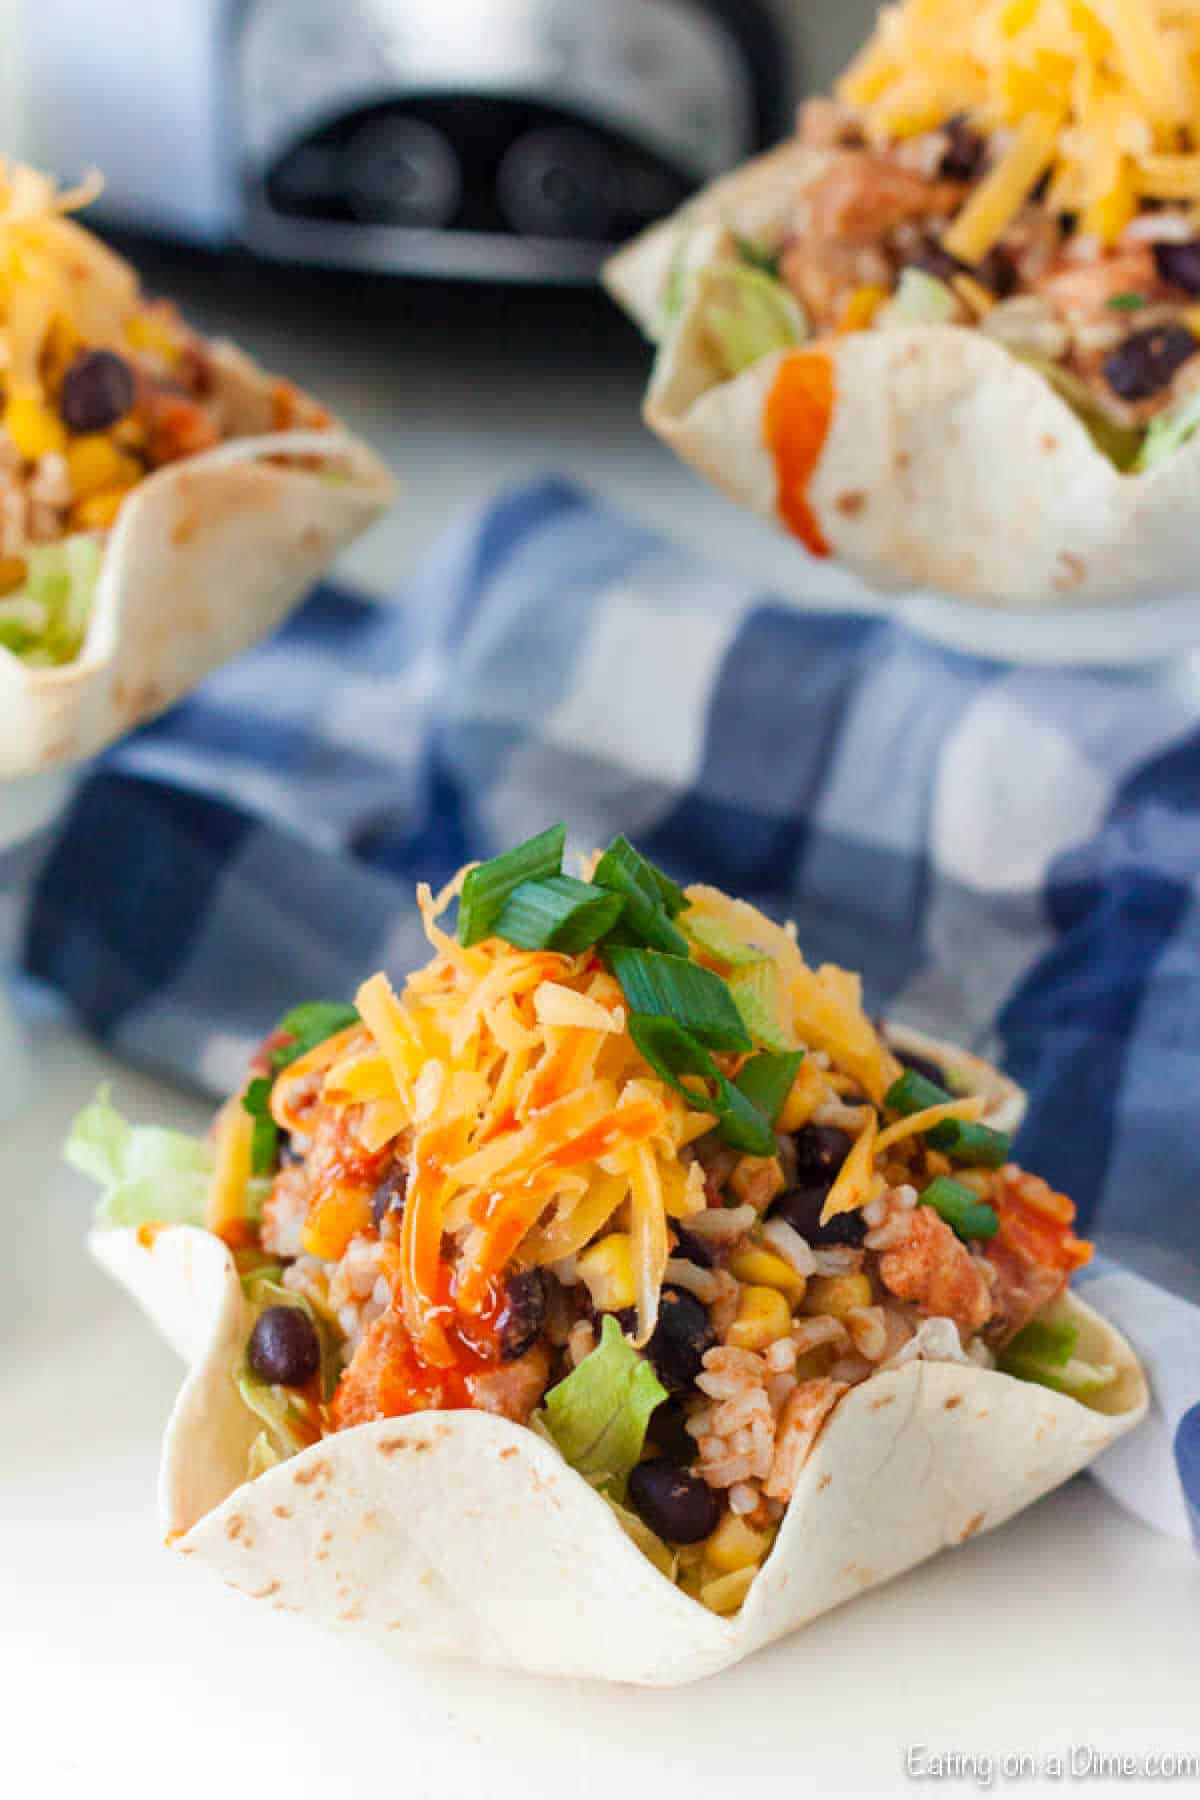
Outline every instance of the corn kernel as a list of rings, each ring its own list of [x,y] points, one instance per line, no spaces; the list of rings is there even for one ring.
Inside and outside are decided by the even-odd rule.
[[[44,341],[40,362],[40,372],[49,390],[57,394],[67,370],[82,346],[82,341],[64,314],[56,313],[52,319]]]
[[[791,1310],[785,1297],[774,1288],[762,1286],[746,1286],[740,1292],[738,1313],[727,1334],[727,1343],[738,1348],[758,1351],[787,1334],[791,1325]]]
[[[0,558],[0,595],[8,595],[22,587],[27,577],[27,565],[24,559],[18,556],[8,556]]]
[[[726,1574],[757,1565],[763,1560],[771,1542],[771,1532],[756,1532],[745,1523],[744,1519],[732,1512],[727,1512],[716,1529],[705,1542],[705,1560],[718,1572]]]
[[[864,285],[853,290],[847,297],[836,323],[837,334],[842,335],[867,329],[888,298],[887,292],[882,286]]]
[[[77,528],[85,530],[106,530],[113,525],[129,490],[124,488],[119,490],[109,490],[95,494],[77,502],[71,509],[71,521]]]
[[[729,1261],[730,1271],[739,1281],[778,1290],[795,1306],[804,1298],[806,1279],[781,1257],[766,1248],[754,1245],[747,1245],[736,1253]]]
[[[781,1193],[786,1185],[781,1165],[777,1157],[742,1155],[733,1171],[728,1185],[739,1203],[752,1205],[758,1213],[764,1212],[771,1201]]]
[[[1194,335],[1200,336],[1200,306],[1193,306],[1183,310],[1182,317],[1185,324]]]
[[[577,1271],[587,1287],[594,1306],[601,1311],[615,1311],[634,1305],[636,1297],[631,1240],[628,1233],[615,1232],[604,1237],[578,1257]]]
[[[164,320],[152,310],[148,309],[133,317],[125,327],[126,340],[133,348],[156,355],[169,365],[173,365],[178,359],[181,347],[177,335]]]
[[[105,491],[132,487],[141,477],[141,467],[135,458],[126,454],[105,434],[93,433],[74,438],[67,447],[66,458],[73,490],[77,501]]]
[[[871,1284],[867,1276],[859,1273],[823,1277],[815,1276],[809,1280],[803,1308],[804,1313],[812,1315],[827,1315],[843,1320],[847,1313],[859,1307],[869,1306],[872,1302]]]
[[[721,1616],[728,1616],[740,1608],[753,1581],[757,1569],[751,1567],[721,1576],[701,1587],[699,1597],[705,1607]]]
[[[11,393],[4,411],[4,426],[14,446],[25,461],[35,462],[44,455],[64,451],[67,441],[66,429],[55,413],[46,404],[35,388],[18,388]]]

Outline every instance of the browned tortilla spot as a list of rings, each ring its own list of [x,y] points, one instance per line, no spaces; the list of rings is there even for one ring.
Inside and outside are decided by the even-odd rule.
[[[1057,450],[1059,446],[1059,441],[1057,437],[1050,433],[1044,433],[1039,440],[1040,446],[1043,451],[1049,454]]]
[[[500,1460],[506,1460],[518,1455],[518,1448],[514,1445],[510,1445],[501,1450],[499,1454]]]
[[[330,1470],[330,1465],[325,1461],[318,1460],[304,1468],[295,1471],[293,1478],[297,1485],[309,1485],[320,1477],[328,1477]]]
[[[867,494],[859,489],[844,492],[836,497],[834,502],[835,508],[842,515],[848,517],[854,517],[861,513],[867,504]]]
[[[276,1517],[282,1519],[287,1519],[292,1516],[291,1509],[281,1504],[276,1506],[273,1510]]]
[[[871,1402],[871,1410],[879,1410],[893,1403],[895,1399],[894,1393],[890,1393],[881,1396]]]
[[[277,1593],[280,1587],[280,1583],[276,1579],[262,1589],[251,1591],[249,1597],[256,1598],[268,1598]]]
[[[225,1528],[226,1534],[231,1540],[236,1540],[241,1536],[245,1528],[245,1521],[240,1514],[233,1514],[226,1522]]]
[[[1053,578],[1052,585],[1056,592],[1067,592],[1078,586],[1085,579],[1088,567],[1084,560],[1073,552],[1063,551],[1058,555],[1059,571]]]
[[[831,1475],[827,1470],[821,1476],[816,1485],[816,1491],[820,1492],[826,1488],[831,1482]]]
[[[964,1397],[960,1394],[956,1394],[947,1397],[944,1403],[944,1410],[952,1410],[962,1404]]]
[[[144,719],[163,708],[168,697],[159,683],[149,680],[127,684],[119,679],[114,683],[113,694],[114,706],[122,718],[130,722]]]
[[[984,1522],[985,1514],[982,1510],[969,1520],[962,1533],[960,1541],[965,1542],[979,1530]]]

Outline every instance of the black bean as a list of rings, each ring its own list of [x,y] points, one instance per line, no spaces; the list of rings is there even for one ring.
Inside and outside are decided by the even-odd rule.
[[[832,1182],[824,1185],[794,1186],[784,1191],[774,1202],[769,1211],[769,1218],[785,1220],[813,1247],[846,1246],[855,1247],[861,1244],[866,1232],[866,1225],[859,1210],[839,1213],[825,1225],[820,1224],[820,1216]]]
[[[122,357],[109,350],[81,351],[66,370],[58,408],[69,430],[86,433],[105,430],[127,414],[134,404],[135,386],[132,370]]]
[[[537,1340],[544,1325],[548,1298],[545,1274],[537,1268],[511,1274],[506,1280],[504,1305],[497,1322],[501,1359],[512,1362],[527,1352]]]
[[[372,1199],[372,1212],[375,1225],[381,1236],[396,1234],[402,1220],[408,1181],[407,1169],[402,1165],[396,1165],[378,1185]]]
[[[824,1181],[827,1192],[852,1147],[852,1137],[840,1128],[818,1125],[807,1125],[794,1135],[796,1184],[803,1187],[817,1186]]]
[[[943,179],[972,182],[982,171],[987,154],[987,140],[969,124],[964,114],[952,116],[943,128],[947,141],[947,147],[942,159],[939,172]]]
[[[686,1413],[678,1402],[670,1399],[661,1403],[651,1416],[648,1431],[649,1437],[657,1451],[681,1467],[685,1467],[695,1460],[697,1453],[697,1443],[686,1430]]]
[[[637,1514],[652,1531],[669,1543],[692,1544],[707,1538],[715,1529],[720,1519],[721,1503],[717,1494],[701,1479],[685,1472],[664,1456],[641,1462],[631,1473],[628,1484],[628,1497]]]
[[[316,1373],[320,1362],[320,1343],[313,1323],[299,1306],[279,1305],[267,1309],[260,1315],[249,1340],[247,1356],[251,1370],[264,1381],[290,1386],[301,1386]]]
[[[921,1054],[900,1049],[892,1043],[891,1048],[896,1058],[903,1066],[943,1089],[947,1087],[946,1072],[943,1066],[931,1058]]]
[[[681,1288],[666,1286],[662,1291],[658,1320],[645,1352],[668,1393],[677,1396],[689,1392],[702,1368],[704,1354],[716,1345],[717,1339],[705,1308],[695,1296]]]
[[[1016,270],[1008,254],[997,246],[977,265],[966,264],[950,254],[938,241],[930,239],[913,259],[912,266],[947,284],[951,284],[955,276],[965,274],[980,282],[999,297],[1004,297],[1012,292],[1017,280]]]
[[[696,1297],[684,1289],[669,1285],[662,1289],[658,1321],[643,1353],[651,1363],[668,1393],[677,1397],[690,1392],[702,1367],[704,1354],[718,1343],[706,1310]],[[624,1308],[614,1314],[624,1333],[631,1337],[636,1330],[637,1317],[635,1308]]]
[[[1159,242],[1153,246],[1156,265],[1161,278],[1193,295],[1200,294],[1200,238],[1183,243]]]
[[[1151,398],[1168,386],[1178,369],[1200,349],[1200,342],[1185,326],[1176,323],[1145,328],[1132,333],[1104,361],[1104,375],[1110,387],[1123,400],[1135,402]]]
[[[715,1265],[712,1252],[702,1239],[676,1223],[673,1227],[677,1240],[675,1255],[705,1269],[710,1269]]]

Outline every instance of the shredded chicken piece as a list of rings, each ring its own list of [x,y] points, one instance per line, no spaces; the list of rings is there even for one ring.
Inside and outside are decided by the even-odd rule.
[[[800,1383],[787,1398],[777,1427],[774,1458],[763,1490],[767,1498],[788,1501],[827,1417],[847,1389],[846,1384],[823,1377]]]
[[[547,1386],[550,1362],[548,1348],[539,1342],[521,1357],[468,1379],[474,1407],[525,1425],[541,1400]]]
[[[985,1324],[992,1312],[991,1292],[966,1247],[932,1208],[924,1205],[911,1213],[908,1233],[903,1243],[882,1252],[879,1268],[881,1281],[898,1298],[914,1302],[923,1314],[952,1318],[966,1337],[974,1334]]]

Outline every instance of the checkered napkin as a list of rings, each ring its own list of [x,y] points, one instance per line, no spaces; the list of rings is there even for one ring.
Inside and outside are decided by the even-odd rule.
[[[563,818],[578,849],[624,831],[675,877],[711,881],[795,922],[807,956],[863,969],[871,1005],[998,1056],[1032,1096],[1017,1154],[1078,1199],[1083,1226],[1112,1258],[1093,1273],[1091,1295],[1134,1336],[1157,1378],[1155,1422],[1110,1454],[1111,1481],[1129,1504],[1167,1530],[1187,1531],[1169,1438],[1200,1391],[1200,699],[1175,678],[1019,669],[938,651],[884,619],[803,613],[706,567],[564,483],[550,479],[503,499],[453,532],[392,608],[324,587],[277,637],[104,759],[81,788],[38,877],[24,948],[28,970],[63,990],[86,1025],[124,1054],[220,1093],[238,1080],[248,1049],[297,997],[346,995],[376,965],[402,972],[427,954],[411,892]]]

